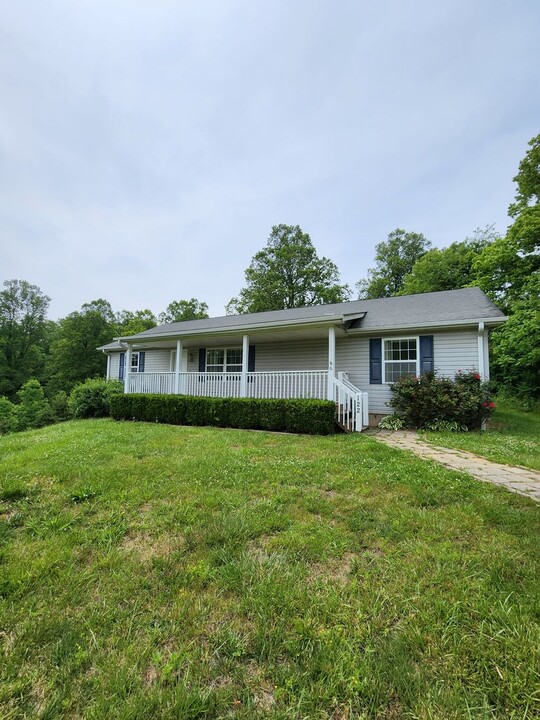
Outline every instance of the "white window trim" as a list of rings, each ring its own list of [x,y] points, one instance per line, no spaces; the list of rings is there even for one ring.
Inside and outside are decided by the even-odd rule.
[[[211,372],[213,373],[222,372],[223,374],[228,373],[241,373],[241,370],[231,370],[233,371],[227,369],[227,350],[240,350],[241,356],[242,356],[243,349],[242,346],[228,346],[226,347],[210,347],[205,349],[205,372]],[[208,359],[208,351],[213,351],[215,350],[221,350],[224,352],[224,356],[223,371],[219,371],[213,370],[209,371],[207,359]],[[240,363],[232,363],[232,365],[241,366],[242,364],[242,359]]]
[[[139,351],[132,351],[131,358],[131,364],[129,372],[132,373],[139,373]],[[137,360],[137,364],[135,369],[133,369],[133,361],[136,356]]]
[[[382,337],[382,384],[392,384],[396,381],[386,381],[386,363],[392,364],[394,362],[413,362],[411,361],[385,361],[385,341],[408,340],[416,340],[416,377],[420,377],[420,336],[401,336],[397,337],[392,336],[388,337]]]

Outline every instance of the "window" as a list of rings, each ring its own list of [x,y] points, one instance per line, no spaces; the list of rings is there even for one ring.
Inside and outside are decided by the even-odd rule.
[[[131,359],[131,365],[130,372],[133,373],[137,373],[139,370],[139,353],[137,352],[132,352]]]
[[[242,372],[242,348],[212,348],[206,350],[206,372],[221,372],[238,373]]]
[[[397,381],[404,376],[415,376],[419,375],[418,357],[418,338],[400,338],[384,340],[384,364],[383,362],[384,373],[383,382],[388,383],[392,383]]]

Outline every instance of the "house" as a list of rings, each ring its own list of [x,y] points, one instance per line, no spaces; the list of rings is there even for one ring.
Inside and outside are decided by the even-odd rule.
[[[443,375],[453,376],[459,370],[477,370],[483,379],[489,379],[488,331],[506,320],[505,316],[478,287],[448,291],[351,302],[165,324],[132,336],[122,337],[100,348],[108,356],[107,377],[123,380],[126,393],[172,393],[203,396],[272,398],[326,398],[335,402],[338,421],[347,429],[358,430],[377,424],[381,416],[389,413],[390,384],[405,374],[417,376],[432,369]]]

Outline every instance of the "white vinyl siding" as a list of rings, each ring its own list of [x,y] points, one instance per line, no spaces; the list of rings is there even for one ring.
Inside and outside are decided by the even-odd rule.
[[[145,365],[144,372],[148,373],[153,372],[170,372],[170,349],[164,348],[147,350],[146,349],[145,360]]]
[[[255,342],[255,371],[290,370],[326,370],[328,366],[328,339],[315,339],[286,342],[258,344]]]
[[[459,370],[473,370],[477,371],[479,366],[478,359],[478,334],[476,330],[468,330],[470,331],[449,332],[434,334],[434,351],[435,371],[441,375],[452,376]]]
[[[119,380],[119,363],[120,353],[116,352],[110,354],[109,379],[114,380]]]

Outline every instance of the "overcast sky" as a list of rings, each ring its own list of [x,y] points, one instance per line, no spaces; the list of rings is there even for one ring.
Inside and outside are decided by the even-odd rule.
[[[513,179],[530,138],[540,132],[540,2],[536,0],[393,1],[341,0],[20,0],[2,3],[0,26],[0,280],[19,278],[35,283],[52,298],[50,317],[60,317],[101,296],[109,300],[115,310],[149,308],[158,313],[172,300],[194,296],[209,303],[211,315],[224,314],[225,303],[243,286],[243,273],[255,252],[265,245],[272,224],[299,224],[311,237],[320,254],[332,258],[351,287],[373,263],[374,247],[396,227],[422,232],[438,247],[465,238],[478,226],[494,223],[501,233],[508,227],[507,208],[514,195]]]

